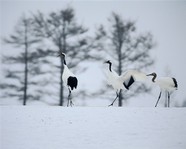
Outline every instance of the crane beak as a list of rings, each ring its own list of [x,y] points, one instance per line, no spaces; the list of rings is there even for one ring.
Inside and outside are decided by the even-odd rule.
[[[148,76],[154,76],[151,74],[147,74],[149,75],[145,75]]]
[[[108,60],[103,63],[106,64],[107,63],[108,65],[109,61]]]
[[[59,57],[63,55],[60,53],[56,56]]]

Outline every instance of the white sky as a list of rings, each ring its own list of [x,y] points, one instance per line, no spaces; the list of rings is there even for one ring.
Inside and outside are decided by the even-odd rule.
[[[151,69],[149,73],[152,71],[158,72],[158,76],[165,76],[165,70],[169,69],[171,73],[170,76],[177,78],[179,88],[175,95],[175,99],[179,102],[186,98],[186,78],[185,80],[186,72],[186,67],[183,66],[186,64],[186,1],[116,1],[112,0],[108,1],[68,1],[46,1],[42,0],[36,1],[21,0],[23,1],[11,0],[0,0],[0,37],[8,36],[11,32],[12,33],[15,25],[18,20],[23,13],[29,14],[30,12],[34,12],[38,10],[45,13],[62,9],[69,5],[75,9],[77,21],[85,26],[89,27],[90,33],[94,32],[95,26],[107,23],[107,19],[110,15],[112,11],[116,12],[122,15],[124,19],[129,19],[137,21],[137,28],[138,32],[143,32],[150,31],[154,36],[157,45],[153,53],[152,57],[154,57],[156,61],[155,65]],[[1,42],[0,49],[1,49],[0,54],[5,51],[6,47]],[[155,92],[153,97],[158,96],[159,92]],[[95,68],[86,73],[90,73],[96,70]],[[94,81],[95,87],[96,85],[96,81]],[[86,86],[86,82],[82,83]]]

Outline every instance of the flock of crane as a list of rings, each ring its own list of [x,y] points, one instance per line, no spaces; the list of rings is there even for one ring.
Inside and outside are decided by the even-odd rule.
[[[176,79],[171,77],[164,77],[157,79],[157,75],[156,73],[146,74],[142,72],[135,70],[129,70],[119,76],[112,68],[112,64],[110,60],[104,62],[109,65],[107,73],[106,72],[108,84],[112,86],[116,93],[116,97],[113,101],[109,106],[113,106],[114,103],[119,96],[119,94],[120,90],[125,89],[129,90],[130,86],[136,81],[144,82],[147,78],[148,77],[152,76],[152,83],[154,83],[160,87],[160,95],[159,93],[158,99],[155,105],[156,108],[157,106],[159,101],[162,93],[162,91],[166,91],[168,94],[168,108],[170,105],[170,93],[174,91],[175,90],[177,90],[178,86]],[[62,76],[62,79],[64,83],[68,88],[69,91],[68,100],[67,106],[72,106],[73,104],[71,97],[71,92],[74,88],[76,89],[78,84],[78,80],[76,76],[70,71],[66,64],[66,60],[65,59],[66,55],[63,53],[62,53],[58,55],[64,58],[64,68]]]

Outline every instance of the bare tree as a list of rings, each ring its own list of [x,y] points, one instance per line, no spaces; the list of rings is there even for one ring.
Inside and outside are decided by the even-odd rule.
[[[73,69],[74,70],[79,64],[79,63],[88,58],[88,52],[89,46],[87,38],[86,39],[85,34],[88,30],[88,29],[76,23],[75,14],[74,10],[72,8],[68,7],[68,8],[55,12],[51,12],[46,18],[43,13],[39,12],[38,13],[33,15],[34,21],[35,35],[38,37],[42,37],[50,39],[54,45],[55,46],[56,54],[62,52],[66,53],[67,57],[71,61],[68,61],[68,67]],[[59,105],[62,106],[64,101],[64,92],[62,78],[61,78],[63,71],[63,58],[60,58],[60,65],[56,66],[60,71],[59,79],[60,83],[59,96],[60,100]]]
[[[124,21],[121,16],[113,12],[111,16],[108,20],[109,22],[109,26],[107,31],[106,27],[102,25],[97,30],[95,40],[97,41],[95,46],[97,46],[96,50],[97,50],[103,53],[98,55],[99,54],[94,54],[96,58],[103,60],[103,55],[104,54],[109,55],[112,61],[115,66],[117,73],[120,75],[124,72],[129,68],[133,68],[136,69],[141,70],[150,66],[154,63],[154,62],[150,55],[150,52],[154,46],[152,35],[149,33],[142,34],[138,35],[136,32],[136,26],[134,21]],[[122,92],[120,92],[119,97],[119,101],[118,105],[122,107],[122,100],[125,99],[125,100],[130,98],[134,96],[138,93],[150,91],[147,87],[143,86],[138,86],[136,89],[135,93],[129,96],[123,96]],[[104,90],[100,91],[103,93]]]
[[[16,96],[20,99],[23,99],[23,105],[26,105],[27,98],[34,97],[30,94],[29,96],[27,91],[28,89],[28,65],[32,63],[33,57],[31,57],[30,52],[31,47],[36,43],[40,41],[40,39],[39,38],[35,38],[32,33],[33,31],[32,24],[33,26],[31,19],[27,18],[23,15],[15,28],[15,32],[7,38],[4,39],[4,43],[12,45],[16,48],[16,53],[14,49],[13,51],[12,49],[11,56],[4,56],[2,61],[6,64],[8,64],[6,72],[6,78],[8,79],[12,79],[17,80],[18,83],[6,82],[8,83],[1,83],[1,88],[4,89],[10,89],[7,93],[6,91],[6,96],[10,97],[11,96]],[[36,84],[34,82],[30,82],[30,85]],[[16,92],[12,93],[13,89]],[[35,96],[35,98],[40,98],[37,96]],[[24,66],[24,69],[22,69],[22,66]],[[18,68],[17,64],[18,65],[20,66]],[[23,95],[20,93],[23,92]]]

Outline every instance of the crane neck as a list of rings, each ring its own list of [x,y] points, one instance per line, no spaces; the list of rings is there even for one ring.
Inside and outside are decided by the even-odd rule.
[[[110,72],[112,72],[111,68],[112,64],[113,63],[109,63],[109,68]]]
[[[157,76],[158,75],[153,75],[152,82],[155,82],[155,80]]]
[[[66,61],[64,56],[64,65],[66,65]]]

